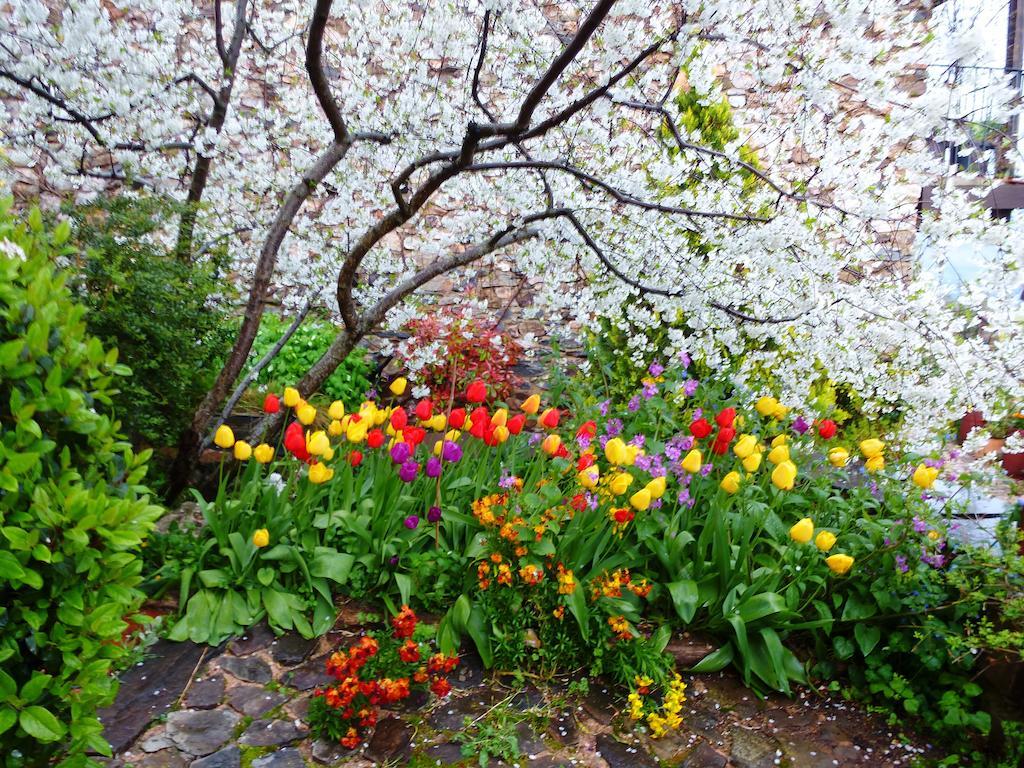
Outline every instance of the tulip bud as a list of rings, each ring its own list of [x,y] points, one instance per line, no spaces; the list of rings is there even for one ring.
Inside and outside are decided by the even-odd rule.
[[[286,387],[283,394],[283,402],[286,407],[293,408],[300,402],[301,397],[297,389],[290,387]]]
[[[703,463],[701,450],[695,449],[691,449],[687,454],[682,461],[681,464],[682,469],[692,474],[699,471]]]
[[[275,394],[267,394],[264,400],[263,407],[264,412],[268,414],[277,414],[280,410],[280,400]]]
[[[821,438],[827,440],[831,439],[836,434],[837,426],[835,422],[828,419],[820,421],[818,428],[818,433]]]
[[[524,412],[530,415],[534,415],[538,412],[540,405],[540,398],[538,394],[532,394],[521,404],[520,409]]]
[[[266,443],[262,443],[253,450],[253,456],[258,463],[262,464],[266,464],[273,460],[274,454],[274,448]]]
[[[252,455],[252,448],[246,441],[237,441],[234,445],[234,456],[236,460],[243,461],[247,461]]]
[[[757,447],[757,439],[754,435],[745,434],[740,436],[733,449],[734,454],[741,459],[745,459],[756,451]]]
[[[649,508],[651,501],[651,493],[645,488],[634,493],[630,498],[630,504],[639,511],[644,511]]]
[[[768,453],[767,458],[769,462],[777,465],[790,459],[789,449],[787,445],[782,444],[775,447]]]
[[[311,465],[308,472],[308,479],[315,484],[322,484],[330,480],[333,476],[333,469],[328,468],[325,464],[318,462]]]
[[[861,441],[859,445],[860,451],[865,458],[869,459],[882,455],[885,445],[882,441],[874,438]]]
[[[487,394],[486,386],[481,380],[475,380],[466,388],[466,398],[467,402],[476,403],[481,403],[486,400]]]
[[[560,415],[558,410],[553,408],[547,408],[542,414],[539,419],[540,424],[546,428],[550,429],[554,429],[558,427]]]
[[[721,488],[731,495],[736,493],[739,489],[741,478],[738,472],[732,471],[725,475],[720,483]]]
[[[618,465],[624,465],[628,457],[624,441],[621,438],[615,437],[608,440],[605,446],[605,454],[607,459],[611,464]]]
[[[756,472],[760,466],[762,459],[762,454],[759,452],[755,452],[743,459],[742,462],[744,469],[749,473]]]
[[[800,544],[805,544],[811,541],[814,531],[813,521],[809,518],[804,518],[792,526],[789,532],[790,538],[794,541]]]
[[[770,444],[773,448],[784,445],[788,444],[789,439],[786,434],[780,434],[773,439]]]
[[[503,425],[494,426],[494,438],[499,444],[506,442],[510,434],[507,427]]]
[[[885,464],[884,457],[881,455],[877,455],[869,458],[865,461],[865,469],[870,473],[878,472],[884,468]]]
[[[779,404],[775,398],[767,396],[763,396],[756,401],[755,408],[762,417],[768,417],[773,413]]]
[[[826,563],[832,572],[838,575],[845,575],[851,568],[854,563],[854,558],[844,554],[835,554],[826,558]]]
[[[266,547],[269,543],[269,530],[262,528],[255,531],[252,538],[253,545],[257,548],[261,548]]]
[[[445,414],[435,414],[430,421],[429,427],[432,431],[439,432],[443,432],[447,425],[447,420]]]
[[[912,476],[913,483],[919,487],[926,490],[932,487],[938,475],[938,469],[921,463],[915,470]]]
[[[500,408],[492,415],[490,423],[492,427],[506,426],[508,418],[508,411],[504,408]]]
[[[329,417],[334,420],[339,420],[343,418],[345,414],[345,408],[343,402],[339,400],[335,400],[330,404],[328,411]]]
[[[777,404],[772,413],[772,417],[777,420],[780,420],[785,417],[789,410],[789,408],[781,403]]]
[[[581,486],[589,490],[595,490],[600,476],[599,470],[597,466],[590,466],[578,473],[577,478]]]
[[[296,411],[296,415],[299,421],[304,425],[311,425],[316,418],[317,414],[316,408],[308,404],[299,405]]]
[[[652,499],[659,499],[664,495],[667,485],[667,480],[665,476],[662,476],[651,479],[646,487],[651,495]]]
[[[849,459],[849,454],[847,450],[841,447],[836,447],[829,450],[828,455],[829,462],[835,467],[840,468],[846,465]]]
[[[561,445],[561,440],[558,434],[552,433],[547,436],[543,441],[541,445],[543,451],[549,455],[554,456],[558,451]]]
[[[619,472],[612,476],[609,482],[609,487],[613,494],[618,495],[622,495],[632,483],[634,478],[629,473]]]
[[[829,551],[835,544],[837,539],[835,535],[828,531],[822,530],[817,535],[814,540],[816,546],[820,551],[825,552]]]
[[[217,428],[214,438],[214,443],[219,447],[225,449],[232,447],[234,445],[235,439],[231,428],[223,424]]]
[[[404,377],[399,377],[394,379],[389,386],[389,390],[394,396],[398,397],[404,394],[407,386],[407,379]]]
[[[771,479],[774,485],[781,490],[791,490],[794,485],[795,479],[797,475],[797,468],[795,464],[789,460],[785,460],[778,464],[772,472]]]

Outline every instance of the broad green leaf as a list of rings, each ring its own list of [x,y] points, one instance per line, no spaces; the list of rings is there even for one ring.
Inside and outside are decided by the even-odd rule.
[[[668,589],[676,611],[680,618],[687,624],[692,621],[697,610],[699,598],[699,591],[696,583],[692,580],[683,580],[670,583],[666,585]]]
[[[31,736],[43,742],[52,742],[61,739],[65,733],[65,726],[58,721],[56,717],[46,709],[37,705],[33,705],[22,710],[19,717],[19,722],[22,728]]]
[[[338,552],[332,548],[322,547],[317,547],[309,569],[312,577],[327,578],[339,584],[346,583],[355,559],[351,554]]]
[[[862,654],[867,657],[876,646],[881,638],[881,631],[878,626],[866,624],[862,622],[854,625],[854,636]]]

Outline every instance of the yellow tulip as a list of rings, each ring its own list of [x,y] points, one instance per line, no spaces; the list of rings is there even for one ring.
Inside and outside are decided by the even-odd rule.
[[[328,410],[329,417],[333,420],[341,420],[345,414],[345,408],[343,402],[339,400],[336,400],[331,403]]]
[[[781,490],[789,490],[793,488],[795,479],[797,475],[797,466],[791,461],[787,460],[778,464],[773,471],[771,477],[772,483]]]
[[[639,446],[631,444],[626,444],[626,458],[625,465],[630,466],[634,465],[637,457],[643,453],[642,449]]]
[[[274,448],[266,443],[262,443],[253,450],[253,456],[258,463],[263,464],[269,463],[274,458]]]
[[[651,501],[651,493],[645,488],[634,493],[630,498],[630,504],[639,511],[644,511],[649,508]]]
[[[686,472],[695,473],[699,471],[702,465],[702,455],[700,450],[696,449],[691,449],[681,462],[681,466]]]
[[[366,439],[368,429],[367,422],[365,419],[358,422],[350,422],[346,431],[346,438],[348,442],[356,444],[360,443]]]
[[[616,437],[607,441],[605,448],[605,454],[608,461],[614,465],[625,465],[628,458],[628,454],[625,443],[621,438]]]
[[[234,434],[230,427],[222,424],[215,432],[214,443],[219,447],[225,449],[232,447],[235,442]]]
[[[299,421],[304,425],[311,425],[316,418],[317,414],[316,408],[308,404],[300,405],[296,410],[296,414]]]
[[[849,459],[849,454],[847,450],[841,447],[836,447],[829,450],[828,455],[829,462],[835,467],[841,468],[841,467],[845,466]]]
[[[767,458],[769,462],[777,465],[790,460],[789,448],[784,443],[775,447],[768,453]]]
[[[324,451],[321,457],[325,461],[330,461],[335,457],[335,452],[333,447],[328,447],[327,451]]]
[[[328,427],[328,432],[330,436],[337,437],[344,433],[345,429],[344,429],[342,421],[338,420],[332,420]]]
[[[759,414],[764,417],[770,416],[779,404],[775,398],[768,396],[763,396],[757,400],[755,407]]]
[[[537,394],[532,394],[521,404],[520,409],[530,415],[534,415],[538,412],[540,405],[540,396]]]
[[[392,381],[389,387],[390,392],[395,396],[400,396],[404,394],[407,386],[407,379],[404,377],[398,377]]]
[[[805,544],[812,540],[814,530],[813,521],[809,518],[803,518],[791,527],[789,534],[790,538],[794,541],[801,544]]]
[[[731,494],[735,494],[739,489],[741,477],[738,472],[732,471],[725,475],[720,483],[720,487],[728,493]]]
[[[814,541],[816,546],[820,551],[825,552],[829,551],[835,544],[837,539],[835,535],[828,531],[822,530],[817,535]]]
[[[780,403],[777,404],[772,413],[772,418],[779,420],[785,417],[790,409]]]
[[[659,499],[665,494],[667,485],[667,480],[665,476],[662,476],[654,478],[648,482],[646,489],[650,492],[652,499]]]
[[[543,441],[541,445],[543,451],[549,455],[553,455],[558,452],[561,445],[561,440],[558,434],[552,433],[547,436]]]
[[[252,538],[253,545],[257,548],[261,548],[266,547],[269,543],[269,530],[262,528],[255,531]]]
[[[447,431],[444,437],[445,440],[453,442],[457,442],[461,436],[461,431],[454,429]]]
[[[241,461],[247,461],[252,455],[252,448],[246,441],[237,441],[234,445],[233,449],[235,459]]]
[[[922,463],[915,470],[912,476],[912,480],[914,484],[923,489],[930,489],[937,478],[938,474],[938,468],[930,467]]]
[[[284,391],[282,400],[286,407],[293,408],[300,402],[301,397],[297,389],[290,387],[286,387]]]
[[[443,432],[447,426],[447,419],[444,413],[434,415],[430,421],[429,425],[430,429],[436,432]]]
[[[330,448],[330,443],[325,431],[318,430],[307,437],[307,449],[310,454],[316,456],[320,456],[327,452]]]
[[[884,450],[885,445],[882,441],[872,438],[860,442],[859,447],[861,452],[864,457],[869,459],[877,456],[881,456]]]
[[[508,428],[502,424],[494,428],[493,434],[495,439],[499,444],[508,440],[510,434]]]
[[[309,467],[308,477],[311,482],[315,484],[321,484],[327,482],[332,478],[334,473],[333,469],[329,468],[323,463],[318,462],[313,464]]]
[[[597,466],[590,466],[578,473],[577,478],[581,486],[589,490],[595,489],[600,476],[599,470]]]
[[[614,495],[622,495],[632,483],[634,479],[629,473],[619,472],[612,476],[609,482],[609,487]]]
[[[508,412],[505,408],[500,408],[492,415],[490,424],[495,427],[500,426],[505,426],[507,422]]]
[[[838,575],[845,575],[851,568],[854,563],[854,558],[844,554],[835,554],[826,558],[826,563],[832,572]]]
[[[756,472],[760,466],[762,459],[762,455],[760,452],[756,452],[742,460],[743,468],[749,473]]]
[[[879,455],[868,458],[866,461],[865,466],[866,470],[871,473],[877,472],[883,469],[885,465],[884,456]]]
[[[757,448],[757,439],[754,435],[745,434],[740,436],[733,448],[734,453],[739,459],[744,459],[753,454]]]
[[[372,421],[375,426],[381,426],[389,417],[388,409],[379,409],[374,406],[372,413]]]

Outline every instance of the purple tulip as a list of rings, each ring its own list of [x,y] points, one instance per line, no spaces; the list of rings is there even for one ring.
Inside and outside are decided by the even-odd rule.
[[[388,563],[393,567],[397,566],[399,563],[399,557],[396,555],[390,557]]]
[[[425,473],[429,478],[436,478],[441,475],[442,467],[441,460],[434,456],[430,456],[426,462]]]
[[[414,515],[411,515],[404,519],[404,524],[407,529],[412,530],[417,528],[420,520],[418,516]]]
[[[442,450],[442,456],[443,460],[449,463],[456,463],[460,461],[463,453],[461,447],[456,443],[452,441],[445,441]]]
[[[810,426],[802,416],[797,416],[792,425],[793,431],[801,435],[807,432]]]
[[[410,483],[414,481],[418,475],[419,465],[417,461],[409,459],[400,465],[399,472],[399,478],[406,483]]]
[[[441,519],[442,515],[442,511],[440,507],[436,506],[431,506],[428,511],[427,516],[427,520],[431,523],[438,523]]]
[[[411,453],[410,449],[407,443],[403,442],[397,442],[392,447],[390,453],[393,462],[397,464],[404,464],[409,460]]]

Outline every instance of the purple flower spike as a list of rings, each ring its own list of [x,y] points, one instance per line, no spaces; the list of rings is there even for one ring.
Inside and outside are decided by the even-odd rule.
[[[697,380],[693,379],[688,379],[684,385],[684,392],[686,396],[692,396],[697,390],[699,384]]]
[[[441,475],[442,467],[441,460],[434,456],[432,456],[426,461],[425,474],[431,478],[436,478]]]
[[[427,515],[427,519],[429,523],[438,523],[441,519],[442,515],[442,511],[440,507],[436,506],[431,506],[428,511]]]
[[[792,425],[793,431],[801,435],[807,432],[810,426],[802,416],[798,416],[794,421]]]
[[[606,417],[610,406],[610,400],[605,400],[599,404],[599,410],[602,417]]]
[[[411,453],[410,449],[407,443],[403,442],[397,442],[392,447],[390,453],[393,462],[397,464],[403,464],[409,460]]]
[[[684,352],[680,352],[679,357],[680,362],[683,368],[688,368],[691,363],[691,359],[687,352],[683,351]]]
[[[707,477],[713,469],[713,465],[711,463],[707,463],[700,468],[700,473],[702,477]]]
[[[665,369],[659,362],[656,361],[651,363],[648,369],[649,375],[656,377],[662,375]]]
[[[462,457],[462,449],[458,444],[452,441],[445,441],[442,450],[442,456],[443,460],[449,463],[458,463]]]
[[[419,465],[416,461],[410,459],[402,464],[399,469],[399,478],[406,483],[410,483],[414,481],[418,475]]]
[[[404,519],[404,524],[407,529],[413,530],[417,528],[421,519],[415,515],[411,515]]]
[[[630,412],[636,412],[640,407],[640,397],[635,395],[629,400],[627,407]]]

